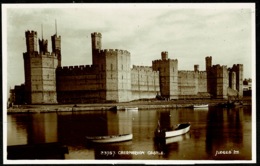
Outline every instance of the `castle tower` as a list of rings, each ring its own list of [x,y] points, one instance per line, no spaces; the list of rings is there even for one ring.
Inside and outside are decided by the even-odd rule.
[[[152,66],[153,70],[158,71],[159,71],[159,75],[160,91],[161,96],[166,98],[169,99],[178,99],[178,62],[179,61],[175,60],[168,59],[168,52],[162,52],[161,55],[162,60],[157,60],[153,61]]]
[[[55,35],[51,36],[52,44],[52,52],[57,56],[58,60],[58,67],[61,67],[61,36],[57,36],[57,34],[53,34]]]
[[[236,74],[236,89],[238,92],[238,94],[240,98],[243,97],[243,65],[241,64],[235,64],[237,65],[233,65],[232,69]]]
[[[43,39],[39,40],[39,44],[40,52],[37,51],[37,48],[35,48],[35,41],[37,41],[37,32],[32,31],[28,31],[25,33],[26,37],[26,41],[27,51],[23,55],[24,59],[25,77],[25,88],[26,102],[29,104],[41,104],[45,103],[49,104],[53,103],[57,103],[56,86],[56,77],[55,73],[58,63],[57,56],[54,54],[50,54],[47,49],[48,45],[48,41]]]
[[[212,66],[212,57],[210,56],[205,58],[206,65],[207,81],[207,92],[211,94],[213,94],[215,92],[216,82],[214,79],[213,75]]]
[[[25,79],[25,102],[27,103],[31,103],[32,98],[31,94],[32,88],[31,73],[31,61],[30,56],[39,54],[38,53],[37,48],[37,32],[33,31],[27,31],[25,32],[26,42],[26,47],[27,52],[23,54],[24,59],[24,63]]]
[[[161,56],[162,60],[168,60],[168,52],[164,51],[166,52],[161,52]]]
[[[210,70],[210,69],[212,66],[212,57],[210,56],[205,58],[206,62],[206,71]]]
[[[98,83],[102,86],[100,88],[101,98],[104,100],[110,101],[123,102],[130,101],[131,99],[132,94],[131,87],[131,76],[130,63],[131,65],[130,58],[130,52],[126,51],[127,50],[110,49],[106,49],[104,50],[99,50],[101,51],[96,54],[98,56],[99,66],[100,83]]]
[[[102,34],[97,32],[95,32],[91,34],[92,44],[92,61],[93,65],[97,65],[98,63],[98,59],[100,59],[96,56],[98,56],[96,52],[97,52],[97,51],[102,49]]]
[[[26,44],[27,52],[33,52],[37,51],[37,32],[33,31],[26,31],[25,34],[26,40]]]
[[[229,79],[228,71],[226,66],[220,66],[219,64],[212,66],[213,70],[212,68],[214,75],[214,86],[216,86],[212,89],[216,90],[213,93],[214,97],[222,99],[227,99],[228,97],[227,88],[228,90],[229,84]]]
[[[61,67],[61,36],[58,36],[57,32],[57,28],[56,21],[55,22],[55,33],[52,37],[51,35],[52,47],[52,52],[55,53],[56,57],[57,55],[58,61],[58,67]]]
[[[194,70],[195,72],[199,72],[199,65],[194,65]]]

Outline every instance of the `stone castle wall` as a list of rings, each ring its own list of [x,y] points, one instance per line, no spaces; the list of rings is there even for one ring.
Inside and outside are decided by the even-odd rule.
[[[198,95],[201,93],[206,93],[207,91],[207,80],[206,76],[207,76],[205,71],[178,71],[178,94],[180,99],[191,98],[197,98],[201,97]]]
[[[133,100],[155,98],[157,94],[167,99],[174,99],[197,98],[202,94],[206,94],[210,95],[214,98],[227,98],[229,92],[237,95],[241,97],[243,94],[243,65],[238,64],[229,69],[225,66],[215,65],[212,66],[212,57],[206,57],[206,71],[199,71],[199,65],[194,65],[194,71],[178,71],[178,59],[168,59],[168,52],[161,52],[161,59],[152,61],[152,66],[134,66],[131,70],[131,53],[125,50],[113,49],[102,49],[102,37],[101,33],[91,33],[92,51],[92,65],[72,66],[61,67],[61,37],[56,34],[52,37],[52,52],[50,53],[47,48],[48,41],[43,39],[39,40],[40,52],[37,51],[37,32],[31,31],[25,32],[27,51],[24,55],[25,83],[25,94],[26,102],[34,104],[49,103],[78,103],[111,101],[118,102],[127,102]]]
[[[157,71],[153,71],[152,67],[146,66],[135,66],[135,64],[131,70],[131,84],[132,96],[132,100],[144,99],[155,98],[158,93],[160,93],[159,78],[159,72]]]
[[[99,92],[101,91],[100,86],[100,77],[98,73],[97,67],[88,65],[82,65],[80,66],[68,66],[57,68],[57,90],[58,94],[57,98],[59,103],[82,103],[88,101],[97,101],[101,98]]]

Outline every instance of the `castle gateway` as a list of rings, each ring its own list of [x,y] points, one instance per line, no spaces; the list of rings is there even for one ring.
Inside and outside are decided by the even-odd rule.
[[[206,67],[206,71],[199,71],[199,65],[194,65],[194,71],[183,71],[178,69],[178,60],[168,58],[168,52],[161,52],[161,59],[152,61],[152,66],[130,66],[131,56],[130,52],[125,50],[111,49],[102,49],[102,34],[96,32],[91,34],[92,50],[92,65],[72,66],[61,66],[61,37],[56,34],[51,37],[52,41],[52,52],[48,52],[48,41],[43,39],[41,40],[37,38],[37,32],[33,31],[25,31],[27,51],[23,54],[24,60],[25,80],[25,84],[20,86],[15,86],[14,90],[16,98],[15,103],[40,104],[69,103],[111,102],[126,102],[141,99],[152,99],[158,97],[165,99],[209,98],[214,98],[227,99],[229,96],[242,97],[243,93],[242,85],[243,83],[243,64],[237,64],[230,68],[226,66],[212,65],[212,57],[205,57]],[[39,51],[38,50],[37,41],[38,39]],[[24,97],[18,96],[23,94]]]

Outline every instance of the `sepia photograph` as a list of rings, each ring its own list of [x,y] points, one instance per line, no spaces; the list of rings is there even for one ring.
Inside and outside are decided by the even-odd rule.
[[[126,164],[181,164],[218,163],[256,163],[256,120],[255,69],[256,46],[255,3],[111,3],[47,4],[2,4],[2,31],[3,121],[3,164]]]

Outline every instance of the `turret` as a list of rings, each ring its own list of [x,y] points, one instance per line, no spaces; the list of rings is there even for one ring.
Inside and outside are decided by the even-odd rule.
[[[166,50],[165,52],[161,52],[161,56],[162,60],[168,60],[168,52]]]
[[[199,65],[194,65],[194,71],[197,72],[199,71]]]
[[[92,63],[95,64],[96,64],[98,57],[96,57],[97,55],[96,56],[96,51],[101,50],[102,48],[102,34],[97,32],[95,32],[91,34],[92,44]]]
[[[56,19],[55,22],[55,33],[52,37],[51,35],[52,45],[52,52],[55,53],[56,57],[57,55],[58,63],[58,67],[61,67],[61,36],[58,36],[57,32],[57,28]]]
[[[40,40],[39,38],[39,47],[40,53],[44,54],[48,52],[48,40],[43,40],[45,39]]]
[[[100,49],[98,50],[102,49],[102,34],[97,32],[95,32],[91,34],[92,42],[92,50],[93,50]]]
[[[28,53],[37,51],[37,32],[33,31],[26,31],[25,34],[26,39],[26,43],[27,51]]]
[[[208,71],[212,66],[212,57],[210,56],[205,58],[206,62],[206,71]]]

